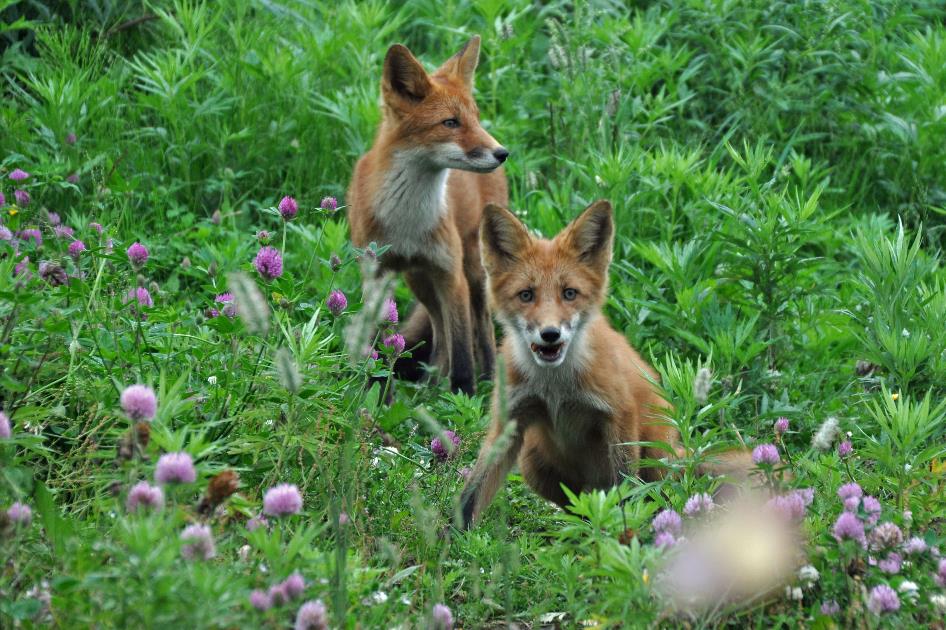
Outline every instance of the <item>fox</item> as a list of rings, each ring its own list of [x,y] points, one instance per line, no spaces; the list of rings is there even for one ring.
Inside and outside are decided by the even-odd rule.
[[[494,329],[485,296],[485,275],[481,262],[478,233],[482,211],[487,204],[508,204],[508,186],[502,165],[510,153],[483,128],[473,93],[474,75],[479,59],[481,37],[473,36],[459,51],[430,74],[405,45],[393,44],[384,58],[381,82],[381,121],[372,148],[357,161],[348,193],[348,217],[352,243],[361,249],[373,242],[388,248],[378,261],[377,274],[401,273],[418,303],[402,327],[406,348],[415,348],[411,362],[405,359],[395,362],[395,374],[414,381],[422,376],[420,361],[435,365],[448,376],[451,390],[471,394],[475,392],[476,364],[484,376],[492,374],[495,351]]]
[[[486,274],[489,305],[504,333],[499,353],[503,360],[504,380],[495,379],[490,424],[473,470],[460,497],[461,526],[467,530],[489,504],[516,462],[525,481],[539,495],[563,508],[569,503],[563,485],[573,492],[612,487],[626,475],[635,473],[648,482],[662,478],[665,467],[641,466],[641,462],[682,455],[678,432],[666,419],[672,409],[657,390],[657,373],[609,322],[602,312],[607,296],[615,230],[612,205],[606,200],[594,201],[552,240],[534,237],[510,211],[493,203],[484,209],[480,232],[482,261]],[[747,454],[735,451],[725,454],[712,472],[738,474],[747,468]],[[671,453],[643,442],[669,445]]]

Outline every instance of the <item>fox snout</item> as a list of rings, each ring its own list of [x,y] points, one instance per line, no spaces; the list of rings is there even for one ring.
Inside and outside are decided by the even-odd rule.
[[[554,367],[559,365],[565,360],[566,354],[580,324],[580,316],[576,314],[573,318],[563,321],[552,319],[541,322],[524,322],[520,329],[523,339],[537,364],[544,367]]]

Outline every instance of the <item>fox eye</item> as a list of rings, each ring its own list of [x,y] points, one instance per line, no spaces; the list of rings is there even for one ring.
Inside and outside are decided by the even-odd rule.
[[[573,289],[570,287],[562,291],[562,297],[570,302],[575,299],[578,295],[578,289]]]
[[[441,122],[446,127],[452,129],[458,128],[461,124],[457,118],[449,118]]]
[[[527,290],[520,291],[518,295],[519,299],[523,302],[527,303],[533,301],[534,297],[534,293],[532,289],[525,289]]]

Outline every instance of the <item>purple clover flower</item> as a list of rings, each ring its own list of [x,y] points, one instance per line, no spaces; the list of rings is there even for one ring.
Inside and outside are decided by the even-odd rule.
[[[254,266],[258,273],[264,278],[268,280],[274,280],[280,277],[283,273],[283,264],[282,257],[279,251],[272,247],[267,246],[261,248],[258,252],[254,260]]]
[[[900,609],[900,602],[896,593],[892,588],[885,584],[881,584],[873,588],[870,592],[867,606],[869,610],[875,614],[880,615],[887,612],[892,612]]]
[[[139,306],[150,308],[153,306],[153,300],[148,289],[141,287],[133,288],[128,291],[125,298],[125,304],[132,303],[131,311],[134,316],[140,314],[135,306],[135,302]]]
[[[53,230],[56,237],[61,239],[74,237],[74,230],[72,227],[65,225],[56,225]]]
[[[820,610],[823,615],[833,616],[839,613],[841,609],[840,606],[836,600],[830,600],[821,604]]]
[[[715,508],[715,504],[711,496],[706,493],[699,493],[690,497],[685,504],[683,511],[684,515],[688,517],[695,517],[710,512]]]
[[[343,292],[337,289],[332,291],[331,291],[326,301],[327,307],[332,314],[337,317],[347,308],[348,304],[347,298]]]
[[[845,511],[840,514],[833,527],[833,534],[836,540],[840,541],[847,540],[854,540],[863,547],[866,545],[866,538],[863,524],[855,514]]]
[[[190,560],[208,560],[212,558],[216,555],[213,537],[209,525],[193,524],[185,528],[179,536],[184,543],[181,549],[181,552],[184,558]]]
[[[47,261],[41,261],[38,266],[38,273],[42,279],[52,286],[63,286],[68,284],[68,277],[64,269],[58,263]]]
[[[785,433],[789,428],[789,420],[784,417],[780,417],[775,421],[774,426],[774,430],[777,435],[781,435]]]
[[[860,505],[861,499],[855,496],[851,496],[843,500],[844,510],[850,512],[856,512]]]
[[[255,589],[250,594],[249,599],[252,606],[259,611],[265,611],[272,607],[272,600],[266,592],[259,589]]]
[[[771,444],[760,444],[753,449],[752,454],[752,460],[757,465],[770,465],[772,466],[780,464],[780,457],[777,448]]]
[[[13,241],[13,235],[11,231],[5,225],[0,225],[0,241],[9,242]]]
[[[448,447],[443,441],[440,436],[433,438],[430,444],[431,450],[438,459],[444,461],[456,454],[461,442],[460,437],[454,432],[450,430],[445,430],[443,434],[451,443],[453,447]]]
[[[137,241],[130,246],[129,246],[126,252],[129,259],[133,266],[140,267],[145,264],[149,257],[149,251],[144,245]]]
[[[284,196],[280,201],[278,205],[279,212],[284,220],[288,221],[294,219],[298,212],[298,205],[295,199],[290,196]]]
[[[314,600],[304,603],[298,610],[294,626],[294,630],[328,630],[327,608],[321,600]]]
[[[128,494],[126,502],[126,508],[129,513],[137,512],[139,508],[160,511],[164,504],[164,495],[162,489],[158,486],[152,486],[145,481],[141,481],[132,487]]]
[[[0,411],[0,439],[10,439],[12,435],[11,423],[7,415],[2,411]]]
[[[18,263],[14,267],[13,273],[14,277],[22,278],[25,281],[29,280],[32,276],[32,274],[28,267],[30,260],[28,256],[26,256]]]
[[[655,516],[652,522],[653,529],[657,532],[668,532],[678,537],[682,531],[682,518],[675,510],[669,509],[663,509]]]
[[[924,553],[928,550],[928,546],[925,540],[919,537],[913,537],[904,543],[903,550],[907,555],[915,555]]]
[[[398,324],[399,318],[396,302],[390,298],[384,300],[383,310],[385,321],[391,324]]]
[[[887,574],[896,574],[900,572],[902,563],[902,557],[897,552],[889,552],[886,557],[877,563],[878,568],[883,572]]]
[[[155,416],[157,405],[157,400],[154,390],[150,387],[140,384],[135,384],[125,388],[121,394],[120,401],[123,411],[134,421],[150,420]]]
[[[1,207],[6,204],[6,199],[1,190],[0,192],[0,207]]]
[[[899,546],[903,540],[903,535],[901,529],[894,523],[887,521],[876,526],[870,533],[870,541],[872,549],[889,549]]]
[[[851,454],[853,450],[852,443],[848,440],[843,440],[838,446],[837,450],[839,457],[844,458]]]
[[[328,211],[333,212],[337,210],[338,204],[337,199],[331,196],[327,196],[322,199],[320,205],[320,209]]]
[[[303,500],[300,492],[297,486],[293,484],[280,484],[271,488],[265,493],[263,502],[264,506],[263,512],[268,515],[277,517],[281,517],[299,513],[303,504]]]
[[[806,503],[806,495],[804,491],[794,491],[787,494],[773,497],[767,504],[773,511],[785,520],[791,522],[799,522],[803,520],[806,514],[806,507],[811,504],[809,499]]]
[[[400,334],[393,334],[384,338],[382,343],[386,347],[392,349],[395,355],[400,355],[404,351],[406,343],[404,337]]]
[[[18,206],[25,207],[30,204],[31,198],[28,192],[19,188],[14,191],[14,197]]]
[[[95,230],[99,235],[102,235],[104,230],[103,226],[99,223],[95,222],[91,222],[88,227],[91,229]]]
[[[933,576],[935,581],[937,585],[941,587],[946,588],[946,559],[940,559],[937,569],[937,573]]]
[[[863,496],[863,492],[858,483],[850,483],[841,486],[837,492],[839,498],[843,501],[851,497],[855,497],[859,498]]]
[[[53,226],[58,226],[61,222],[61,218],[59,214],[48,210],[46,214],[48,222]]]
[[[666,531],[661,531],[654,537],[654,546],[658,548],[666,548],[668,549],[672,547],[676,544],[677,540],[673,533]]]
[[[66,177],[66,181],[73,184],[78,184],[79,180],[79,176],[77,173],[73,173]]]
[[[247,531],[252,532],[261,527],[268,527],[269,524],[266,518],[261,514],[251,518],[247,521],[246,526]]]
[[[25,242],[28,241],[32,241],[34,246],[37,248],[41,247],[43,242],[42,234],[39,229],[32,228],[19,231],[17,235],[20,240]]]
[[[432,614],[432,619],[434,627],[434,630],[452,630],[454,625],[454,620],[451,610],[445,605],[441,603],[433,605]]]
[[[80,240],[75,240],[69,244],[68,248],[68,252],[71,257],[77,262],[78,262],[81,252],[85,251],[86,247],[84,243]]]
[[[865,511],[868,515],[867,522],[872,525],[876,523],[879,518],[882,508],[879,500],[872,496],[865,496],[862,500],[862,505]]]
[[[269,232],[265,230],[261,230],[257,232],[256,237],[259,242],[264,245],[269,242],[271,236]]]
[[[284,593],[291,599],[297,598],[304,592],[305,586],[305,581],[302,575],[297,572],[295,572],[285,579],[281,585]]]
[[[20,502],[15,502],[7,509],[7,518],[13,523],[25,527],[30,525],[32,520],[32,511],[30,507]]]
[[[191,456],[185,452],[173,452],[162,455],[158,460],[155,471],[155,480],[160,484],[164,485],[172,483],[193,483],[196,479],[196,471]]]
[[[21,181],[29,178],[30,174],[22,170],[23,169],[16,168],[8,176],[10,180],[17,181]]]
[[[73,132],[69,132],[71,133],[68,133],[65,140],[67,144],[72,145],[76,144],[77,139],[77,135]]]

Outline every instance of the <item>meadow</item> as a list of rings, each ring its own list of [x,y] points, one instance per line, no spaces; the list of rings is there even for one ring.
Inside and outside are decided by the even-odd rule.
[[[946,235],[946,9],[938,2],[897,0],[411,1],[0,0],[0,627],[289,628],[945,627],[946,583],[944,540],[946,449],[946,273],[938,260]],[[396,350],[388,343],[413,302],[404,285],[393,288],[398,318],[386,312],[373,357],[350,349],[372,315],[362,308],[359,259],[378,254],[350,246],[344,208],[351,169],[377,130],[380,67],[389,44],[403,42],[432,70],[475,33],[484,38],[475,92],[485,128],[512,153],[506,165],[511,207],[536,233],[550,237],[594,199],[611,199],[618,225],[607,317],[656,368],[689,456],[664,464],[674,472],[651,484],[630,477],[614,490],[580,494],[566,512],[536,497],[515,473],[474,529],[451,528],[460,491],[486,426],[491,383],[481,381],[475,396],[452,394],[444,384],[394,383],[393,402],[383,400]],[[714,451],[737,445],[756,450],[773,505],[798,530],[800,560],[784,588],[738,603],[717,592],[709,605],[682,605],[663,595],[676,538],[727,508],[700,503],[720,482],[694,472]]]

